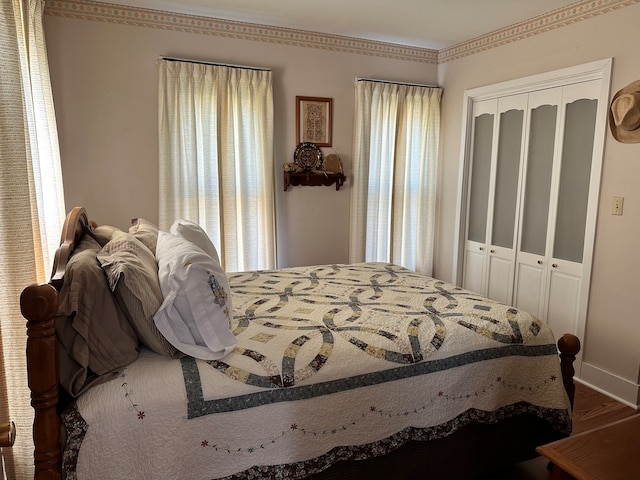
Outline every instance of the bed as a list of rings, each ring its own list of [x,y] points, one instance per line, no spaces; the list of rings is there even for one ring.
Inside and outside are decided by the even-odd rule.
[[[484,478],[500,468],[536,456],[534,447],[570,434],[574,359],[581,345],[575,335],[565,334],[557,343],[548,327],[527,313],[393,264],[373,263],[310,266],[236,273],[221,273],[230,293],[229,338],[221,339],[214,356],[187,354],[154,330],[153,323],[138,325],[123,292],[125,279],[141,288],[154,291],[139,275],[138,261],[145,256],[155,259],[156,275],[162,278],[165,265],[158,240],[169,234],[138,218],[127,232],[90,221],[85,209],[77,206],[67,215],[49,283],[28,285],[21,294],[21,310],[27,321],[27,364],[34,411],[35,479],[248,479],[281,478],[341,479],[354,478]],[[123,265],[104,253],[117,238],[127,244]],[[169,296],[165,291],[158,301],[165,305]]]

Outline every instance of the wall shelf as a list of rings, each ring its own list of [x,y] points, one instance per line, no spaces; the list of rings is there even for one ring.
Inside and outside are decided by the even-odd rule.
[[[346,179],[345,175],[341,173],[308,172],[288,172],[284,171],[284,191],[287,191],[289,186],[330,186],[335,183],[336,187],[336,191],[340,189]]]

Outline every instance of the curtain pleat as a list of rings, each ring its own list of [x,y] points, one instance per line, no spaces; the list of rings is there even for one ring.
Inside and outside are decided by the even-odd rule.
[[[438,148],[440,125],[440,101],[442,89],[436,88],[359,80],[356,84],[353,157],[354,175],[351,203],[350,262],[373,261],[392,262],[431,276],[433,267],[433,242],[434,238]]]
[[[185,218],[201,225],[218,248],[223,266],[227,271],[240,271],[275,267],[275,203],[273,153],[273,98],[271,72],[185,62],[160,60],[159,68],[160,227],[166,230],[177,218]]]
[[[0,249],[3,267],[0,271],[0,317],[1,321],[0,422],[13,421],[17,429],[16,442],[13,447],[3,449],[2,456],[7,478],[19,480],[34,478],[32,428],[33,414],[27,382],[25,349],[26,345],[26,322],[20,313],[19,296],[24,287],[35,282],[44,282],[52,264],[53,253],[58,244],[65,212],[57,135],[42,23],[44,1],[1,0],[0,9],[0,214]]]

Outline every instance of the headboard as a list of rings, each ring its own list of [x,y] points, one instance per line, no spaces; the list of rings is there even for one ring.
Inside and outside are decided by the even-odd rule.
[[[46,480],[60,478],[61,458],[59,406],[60,394],[59,390],[54,319],[58,309],[58,293],[62,286],[67,262],[84,233],[91,230],[92,225],[84,208],[76,207],[67,215],[62,230],[60,247],[56,251],[50,283],[30,285],[23,290],[20,299],[21,314],[27,319],[27,345],[26,349],[28,376],[28,384],[31,391],[31,403],[35,412],[33,435],[35,450],[34,457],[36,473],[35,478]]]

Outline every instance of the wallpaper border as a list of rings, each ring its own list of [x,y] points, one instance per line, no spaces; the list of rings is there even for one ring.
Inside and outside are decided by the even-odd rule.
[[[311,48],[434,64],[441,64],[526,38],[631,5],[638,4],[640,0],[583,0],[545,14],[438,51],[430,49],[321,33],[206,17],[139,8],[86,0],[46,0],[45,14],[62,17],[105,22],[193,33]]]
[[[237,39],[251,40],[295,46],[391,58],[426,63],[437,63],[437,50],[367,40],[350,37],[324,34],[300,30],[190,15],[83,0],[46,0],[45,14],[69,18],[99,21],[144,27],[218,36]]]
[[[438,63],[443,63],[513,42],[568,25],[602,14],[632,5],[640,3],[640,0],[583,0],[526,21],[506,27],[454,46],[440,50],[438,54]]]

